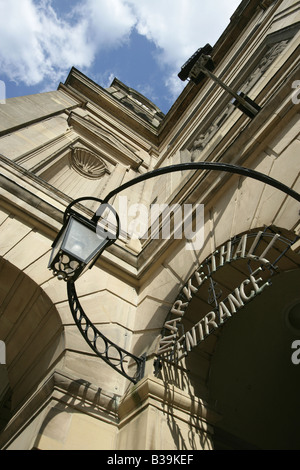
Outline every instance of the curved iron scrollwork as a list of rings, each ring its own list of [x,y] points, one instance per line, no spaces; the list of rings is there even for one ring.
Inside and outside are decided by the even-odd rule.
[[[132,382],[136,383],[143,377],[144,373],[146,359],[146,355],[137,357],[117,345],[104,336],[94,325],[89,319],[85,313],[79,301],[75,288],[74,281],[68,281],[67,285],[69,304],[75,323],[85,340],[93,351],[110,366]],[[121,191],[145,180],[165,174],[178,171],[193,170],[220,171],[252,178],[275,188],[290,196],[300,203],[300,194],[295,191],[284,184],[264,174],[251,169],[230,164],[217,162],[194,162],[192,163],[178,164],[153,170],[127,182],[110,192],[101,203],[105,207],[110,199]],[[85,199],[101,200],[95,198],[79,198],[71,203],[68,207],[65,213],[65,218],[73,205]],[[101,216],[101,208],[94,215],[92,220],[97,221]],[[128,370],[129,360],[133,365],[135,371],[131,374]],[[214,286],[212,288],[215,295]],[[118,215],[115,214],[118,220]]]
[[[73,281],[67,282],[68,298],[71,312],[76,325],[87,343],[94,352],[111,367],[117,371],[133,383],[136,383],[143,377],[146,357],[145,356],[137,357],[117,345],[104,336],[95,326],[86,315],[81,305],[76,292],[75,286]],[[134,369],[133,374],[128,371],[129,361],[131,361],[130,367]]]

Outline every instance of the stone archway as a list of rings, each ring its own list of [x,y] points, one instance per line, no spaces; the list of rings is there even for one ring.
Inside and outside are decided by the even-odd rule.
[[[219,415],[219,419],[215,426],[214,446],[218,449],[300,449],[296,430],[300,417],[300,410],[297,406],[297,396],[300,384],[299,371],[291,359],[293,351],[291,347],[294,340],[299,339],[300,333],[297,321],[300,317],[300,305],[299,282],[300,278],[299,255],[290,249],[281,257],[279,271],[271,278],[272,284],[248,302],[225,322],[196,347],[192,348],[182,364],[187,372],[190,393],[204,398]],[[216,295],[219,288],[222,293],[219,300],[224,300],[226,295],[243,279],[243,264],[225,263],[214,279],[218,284],[215,289]],[[182,324],[185,332],[190,331],[193,325],[212,308],[205,301],[204,297],[210,293],[207,284],[204,290],[196,293],[185,312]],[[277,249],[275,244],[270,251],[270,259],[275,259]],[[281,232],[294,238],[293,234],[283,230]]]
[[[0,336],[6,347],[6,362],[7,374],[3,375],[2,388],[9,390],[7,397],[11,400],[9,417],[16,412],[37,389],[58,364],[63,355],[64,347],[64,342],[62,322],[53,303],[42,289],[25,273],[5,259],[0,258]],[[7,414],[7,409],[8,398],[2,404],[2,411]]]

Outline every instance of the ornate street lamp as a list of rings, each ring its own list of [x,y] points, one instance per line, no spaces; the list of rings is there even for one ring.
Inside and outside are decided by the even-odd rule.
[[[82,200],[95,200],[101,203],[104,202],[97,198],[81,198],[73,201],[67,208],[64,215],[64,221],[63,226],[52,245],[52,250],[48,267],[59,280],[71,281],[75,282],[85,271],[93,266],[103,251],[115,241],[119,235],[119,219],[117,213],[110,205],[109,208],[115,216],[116,220],[116,228],[115,233],[108,230],[99,224],[102,214],[107,207],[101,205],[102,210],[96,212],[91,220],[78,213],[71,208]]]
[[[66,209],[62,228],[53,243],[48,267],[58,279],[66,281],[70,308],[74,321],[85,340],[97,355],[113,368],[134,383],[142,378],[144,371],[145,356],[137,357],[112,342],[99,331],[90,320],[84,311],[81,305],[75,289],[75,282],[80,276],[94,265],[103,251],[117,240],[119,236],[120,224],[118,215],[112,206],[97,198],[91,197],[85,197],[74,200]],[[90,219],[75,211],[71,208],[83,200],[93,200],[101,203],[95,215]],[[108,210],[115,216],[115,224],[110,223],[110,230],[107,229],[107,217],[105,226],[100,221]],[[132,367],[132,373],[127,369],[130,362]]]

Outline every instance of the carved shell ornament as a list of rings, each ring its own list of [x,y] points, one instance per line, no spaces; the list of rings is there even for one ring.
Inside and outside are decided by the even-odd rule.
[[[102,159],[94,153],[84,148],[77,147],[73,149],[71,156],[71,164],[73,168],[83,176],[90,178],[97,179],[103,176],[106,171],[108,171],[106,166]]]

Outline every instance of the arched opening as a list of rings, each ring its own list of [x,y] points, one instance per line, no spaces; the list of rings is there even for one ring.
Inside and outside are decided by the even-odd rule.
[[[214,430],[214,449],[300,449],[297,427],[300,417],[300,407],[297,405],[300,381],[300,366],[292,361],[292,343],[300,337],[300,315],[299,311],[300,299],[299,282],[300,278],[299,257],[288,245],[284,249],[284,243],[274,244],[269,247],[266,255],[270,261],[277,260],[276,267],[261,262],[258,258],[251,258],[251,267],[246,256],[239,259],[230,258],[226,251],[229,247],[226,242],[218,251],[217,265],[223,260],[224,264],[196,290],[189,292],[192,297],[185,312],[180,325],[184,334],[187,355],[183,363],[190,381],[190,392],[207,400],[208,404],[220,415]],[[252,243],[257,231],[245,240],[245,254],[249,253]],[[270,242],[264,239],[255,254],[262,254]],[[243,244],[239,242],[234,247],[243,254]],[[234,294],[236,303],[229,302],[228,297],[230,293]],[[206,338],[196,344],[195,339],[199,340],[201,330]],[[250,281],[250,274],[254,272],[256,281]],[[220,310],[223,315],[223,321],[217,320]],[[279,231],[292,239],[296,239],[285,231]],[[196,278],[192,278],[191,287],[196,286]],[[216,312],[215,318],[208,312]],[[250,292],[255,292],[255,286],[258,290],[257,295]],[[208,266],[212,267],[211,257]]]
[[[289,313],[292,306],[300,303],[299,281],[300,277],[300,269],[279,274],[273,281],[272,287],[252,302],[238,315],[224,326],[216,344],[216,348],[212,357],[208,383],[210,401],[221,416],[215,432],[215,447],[223,449],[247,445],[250,447],[267,450],[300,450],[299,437],[300,410],[299,403],[300,367],[292,362],[292,342],[300,336],[300,329],[297,330],[290,325]]]
[[[55,307],[42,288],[35,283],[29,276],[5,259],[0,258],[0,339],[5,344],[6,354],[5,364],[0,365],[0,433],[14,414],[31,396],[42,382],[58,363],[62,356],[64,348],[63,329],[61,320]]]

